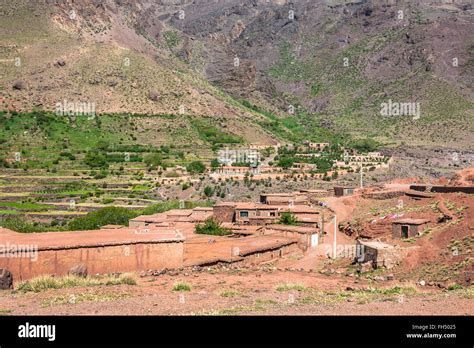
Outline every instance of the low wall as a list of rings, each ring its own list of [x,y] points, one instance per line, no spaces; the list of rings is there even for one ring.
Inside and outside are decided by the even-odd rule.
[[[427,192],[440,193],[447,193],[460,192],[470,194],[474,194],[474,186],[432,186],[430,190]],[[427,188],[427,186],[425,185],[412,185],[411,184],[410,189],[425,192]]]

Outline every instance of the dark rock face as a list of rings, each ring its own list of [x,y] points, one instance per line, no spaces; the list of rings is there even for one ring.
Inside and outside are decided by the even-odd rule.
[[[13,289],[13,276],[11,272],[6,269],[0,269],[0,290],[6,290]]]

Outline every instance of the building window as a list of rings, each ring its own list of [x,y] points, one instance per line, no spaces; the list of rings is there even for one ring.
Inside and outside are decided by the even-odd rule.
[[[273,217],[277,216],[276,215],[276,213],[274,212],[270,212],[270,216]]]
[[[240,213],[240,217],[244,218],[249,217],[249,212],[247,211],[241,211]]]

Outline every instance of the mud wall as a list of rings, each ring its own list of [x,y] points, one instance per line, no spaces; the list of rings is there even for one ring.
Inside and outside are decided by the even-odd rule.
[[[147,242],[102,246],[79,247],[73,248],[39,249],[36,256],[24,257],[15,257],[15,254],[7,255],[0,255],[0,268],[5,268],[12,272],[15,282],[45,274],[58,275],[66,275],[72,267],[82,264],[86,266],[88,274],[103,274],[117,272],[127,272],[144,271],[149,269],[176,268],[183,267],[183,241],[171,241],[169,242]]]

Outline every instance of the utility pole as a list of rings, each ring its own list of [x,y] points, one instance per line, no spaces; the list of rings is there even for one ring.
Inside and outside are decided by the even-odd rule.
[[[336,238],[337,232],[336,215],[334,215],[334,229],[333,246],[333,257],[335,260],[337,256],[336,251],[337,253],[337,236]]]
[[[324,239],[324,212],[322,212],[321,222],[320,227],[320,242],[323,243]]]

